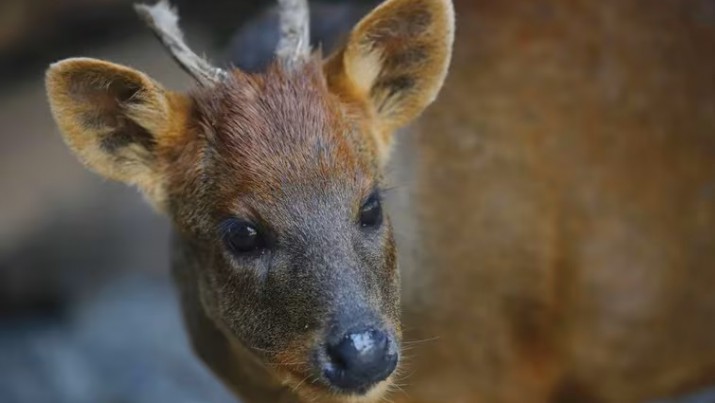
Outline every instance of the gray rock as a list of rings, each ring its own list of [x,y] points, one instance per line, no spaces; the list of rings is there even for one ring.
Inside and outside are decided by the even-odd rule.
[[[191,351],[183,328],[173,287],[167,278],[135,275],[116,280],[99,288],[94,294],[72,306],[63,317],[7,320],[0,323],[0,401],[7,403],[99,403],[166,403],[232,402],[236,401]]]

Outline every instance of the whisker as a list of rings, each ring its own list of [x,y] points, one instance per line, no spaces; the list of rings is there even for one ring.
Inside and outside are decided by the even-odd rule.
[[[439,335],[434,337],[428,338],[415,340],[411,341],[407,341],[402,343],[404,345],[411,346],[439,340],[440,339]]]
[[[278,351],[275,351],[267,349],[256,347],[250,346],[251,349],[258,351],[266,352],[271,353],[275,353]]]
[[[264,364],[273,368],[290,367],[300,367],[305,365],[306,363],[297,362],[295,363],[288,363],[272,362],[268,362]]]
[[[293,387],[292,386],[292,391],[295,393],[298,389],[310,376],[311,375],[307,375],[305,378]]]

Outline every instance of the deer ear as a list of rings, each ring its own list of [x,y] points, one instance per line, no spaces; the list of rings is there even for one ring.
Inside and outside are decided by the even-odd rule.
[[[62,61],[51,65],[46,74],[46,87],[52,112],[66,142],[84,164],[92,170],[108,178],[139,186],[152,202],[159,205],[163,199],[161,173],[160,148],[166,147],[177,124],[177,100],[159,85],[144,74],[130,68],[95,59],[77,58]]]
[[[419,115],[436,97],[445,79],[450,59],[454,33],[454,12],[451,0],[387,0],[359,22],[350,35],[345,47],[329,58],[325,66],[326,77],[331,88],[339,94],[366,99],[378,118],[381,131],[387,136]]]

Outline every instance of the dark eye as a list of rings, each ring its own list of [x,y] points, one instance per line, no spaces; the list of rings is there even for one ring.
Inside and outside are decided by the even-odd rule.
[[[263,237],[257,227],[248,222],[239,220],[230,220],[223,224],[223,239],[228,248],[234,253],[241,254],[256,252],[266,247],[265,242]]]
[[[359,218],[359,222],[362,227],[374,227],[380,225],[382,222],[382,211],[381,202],[378,193],[373,193],[365,202],[362,206],[360,210]]]

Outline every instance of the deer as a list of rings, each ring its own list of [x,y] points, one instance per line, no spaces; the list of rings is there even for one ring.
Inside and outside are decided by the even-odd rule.
[[[188,333],[197,356],[244,402],[557,403],[627,403],[674,396],[715,383],[715,150],[714,25],[703,20],[696,1],[658,2],[646,7],[634,0],[510,2],[455,0],[384,0],[353,27],[343,45],[326,57],[309,47],[307,1],[280,0],[281,37],[272,64],[259,74],[217,67],[195,54],[184,41],[175,10],[165,1],[136,9],[179,63],[198,83],[189,93],[171,91],[136,69],[102,60],[75,57],[50,65],[45,77],[51,111],[67,145],[91,171],[137,187],[154,208],[169,216],[174,226],[172,268]]]

